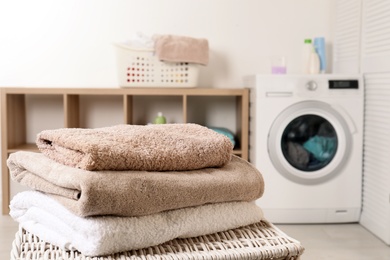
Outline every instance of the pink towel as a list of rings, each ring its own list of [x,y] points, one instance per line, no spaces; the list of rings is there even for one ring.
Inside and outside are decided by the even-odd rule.
[[[155,37],[155,51],[156,55],[161,61],[172,62],[180,62],[197,63],[203,65],[207,65],[209,60],[209,48],[207,39],[200,39],[182,36],[170,35],[159,35]]]

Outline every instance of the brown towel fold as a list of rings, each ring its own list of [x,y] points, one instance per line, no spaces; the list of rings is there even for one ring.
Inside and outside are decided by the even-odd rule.
[[[56,163],[42,154],[38,153],[20,151],[10,155],[7,164],[10,170],[12,179],[26,186],[50,194],[66,207],[77,215],[82,216],[107,215],[136,216],[152,214],[168,210],[211,203],[237,201],[252,201],[262,196],[264,189],[263,177],[256,168],[246,161],[233,155],[232,161],[221,168],[209,168],[191,171],[161,172],[129,171],[100,171],[94,172],[82,170]]]
[[[158,35],[154,37],[155,39],[155,51],[156,55],[161,61],[174,62],[181,62],[196,63],[204,65],[207,65],[209,60],[209,48],[207,39],[201,39],[183,36],[171,35]]]
[[[221,167],[230,161],[233,145],[227,137],[205,127],[195,124],[163,124],[161,125],[120,125],[109,127],[92,129],[70,128],[43,131],[39,133],[36,142],[39,149],[43,154],[60,163],[85,170],[136,170],[159,171],[188,170],[199,169],[209,167]]]

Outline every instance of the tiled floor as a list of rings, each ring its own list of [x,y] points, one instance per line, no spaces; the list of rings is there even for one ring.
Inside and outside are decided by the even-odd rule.
[[[306,250],[302,257],[302,260],[320,260],[324,259],[341,260],[390,260],[390,247],[377,238],[368,231],[358,224],[330,224],[328,225],[276,225],[288,235],[300,241]],[[11,247],[14,236],[18,228],[17,223],[12,220],[9,216],[0,216],[0,260],[8,260],[10,256]]]
[[[10,254],[12,246],[11,246],[18,228],[18,227],[17,223],[13,221],[11,217],[7,216],[0,215],[0,258],[1,260],[5,260],[10,259]]]
[[[305,248],[305,252],[302,256],[302,260],[320,260],[324,259],[341,260],[390,260],[390,247],[388,246],[359,224],[328,224],[324,225],[276,225],[284,232],[290,236],[300,241]]]

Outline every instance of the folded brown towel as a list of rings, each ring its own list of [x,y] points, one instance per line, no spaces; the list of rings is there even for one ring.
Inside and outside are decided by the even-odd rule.
[[[156,55],[161,61],[174,62],[181,62],[196,63],[204,65],[207,65],[209,60],[209,48],[207,39],[202,39],[183,36],[173,35],[158,35],[154,37],[155,41],[155,51]]]
[[[208,128],[195,124],[162,124],[160,125],[120,125],[109,127],[92,129],[70,128],[43,131],[38,134],[36,143],[39,149],[43,154],[60,163],[85,170],[136,170],[159,171],[188,170],[199,169],[209,167],[220,167],[230,161],[233,145],[228,138]]]
[[[39,153],[21,151],[10,154],[7,164],[10,170],[11,178],[23,185],[50,194],[71,211],[80,216],[107,215],[134,216],[147,215],[173,209],[203,205],[209,203],[237,201],[252,201],[262,196],[264,189],[263,177],[256,168],[246,161],[236,156],[232,155],[232,161],[220,168],[211,168],[189,171],[148,172],[142,171],[100,171],[94,172],[78,169],[60,164]]]

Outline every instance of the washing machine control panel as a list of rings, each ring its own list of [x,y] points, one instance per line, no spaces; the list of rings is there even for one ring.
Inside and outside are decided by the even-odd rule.
[[[359,81],[357,80],[328,80],[328,88],[331,89],[359,89]],[[311,91],[315,91],[319,88],[319,84],[314,80],[310,80],[305,85],[307,90]]]
[[[329,80],[329,89],[358,89],[359,87],[358,80]]]
[[[347,96],[349,97],[362,95],[361,83],[359,77],[343,78],[338,78],[334,76],[328,76],[328,79],[324,76],[320,76],[316,77],[303,77],[300,79],[296,80],[292,87],[292,96],[304,98],[313,98],[340,97]]]
[[[340,97],[341,98],[347,97],[348,98],[364,96],[363,89],[364,87],[361,75],[328,74],[308,75],[310,74],[301,75],[297,75],[258,75],[246,78],[248,82],[255,82],[256,96],[258,97],[271,98],[288,98],[319,99]]]
[[[310,81],[306,84],[306,88],[310,91],[314,91],[318,88],[318,84],[314,81]]]

